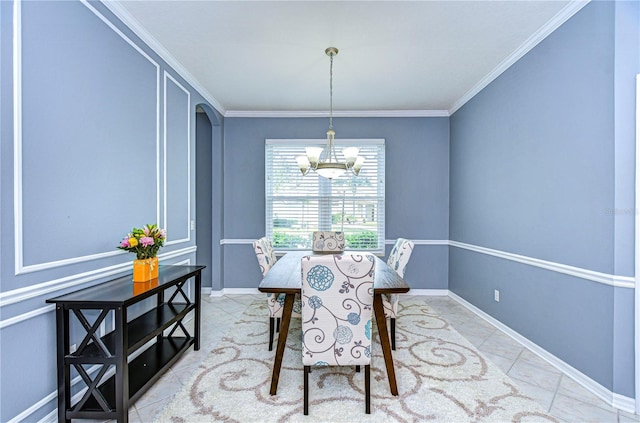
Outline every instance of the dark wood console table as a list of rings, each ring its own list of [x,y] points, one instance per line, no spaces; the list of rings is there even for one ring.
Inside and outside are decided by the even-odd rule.
[[[159,277],[148,282],[133,282],[130,275],[51,299],[46,302],[56,304],[58,404],[58,422],[69,422],[73,419],[115,419],[120,423],[128,422],[128,408],[193,344],[195,351],[200,349],[201,292],[201,271],[205,266],[162,265],[159,269]],[[155,307],[130,320],[126,317],[129,307],[153,296],[156,296]],[[72,405],[70,397],[79,390],[71,389],[71,371],[78,374],[86,385],[86,390],[79,401]],[[86,334],[74,352],[70,352],[70,331],[80,329]],[[112,316],[115,325],[110,332],[100,336],[99,329],[108,316]],[[183,320],[193,311],[194,327],[192,336],[183,324]],[[191,277],[195,283],[195,300],[191,301],[185,290]],[[165,301],[165,291],[169,299]],[[75,319],[70,318],[72,312]]]

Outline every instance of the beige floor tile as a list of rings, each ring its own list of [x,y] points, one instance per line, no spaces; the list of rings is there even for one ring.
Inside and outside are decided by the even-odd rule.
[[[635,423],[640,422],[640,416],[635,414],[624,411],[619,411],[619,419],[620,423],[629,423],[633,422]]]
[[[563,375],[558,388],[558,394],[579,400],[583,402],[598,406],[598,407],[605,408],[610,407],[607,403],[599,397],[588,390],[567,376]]]
[[[481,352],[484,357],[488,360],[494,364],[503,372],[507,374],[515,362],[515,360],[506,358],[502,356],[493,354],[488,352]]]
[[[502,356],[509,359],[516,359],[520,354],[524,348],[510,337],[497,330],[490,336],[486,340],[478,349],[482,352],[487,352]]]
[[[511,368],[507,374],[507,375],[513,379],[517,379],[537,386],[550,391],[555,392],[558,388],[561,376],[561,372],[546,370],[533,365],[526,361],[518,359]]]
[[[605,410],[594,405],[579,401],[558,393],[555,397],[549,412],[554,416],[570,422],[593,423],[614,423],[618,421],[618,417],[617,412],[613,411]]]
[[[182,383],[175,374],[174,372],[168,371],[162,376],[160,380],[147,391],[143,395],[135,404],[137,409],[143,408],[155,403],[159,403],[164,404],[168,399],[172,398],[181,387]]]
[[[537,401],[543,408],[547,413],[550,409],[555,395],[555,390],[548,390],[536,385],[517,379],[513,379],[513,381],[518,387],[522,393]]]

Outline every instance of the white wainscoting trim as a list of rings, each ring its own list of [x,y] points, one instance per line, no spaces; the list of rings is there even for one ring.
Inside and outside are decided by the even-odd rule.
[[[355,110],[351,111],[333,111],[334,117],[432,117],[448,117],[450,113],[446,110]],[[223,115],[227,117],[260,118],[312,118],[319,117],[324,118],[329,117],[328,111],[251,111],[229,110]]]
[[[631,413],[635,413],[635,399],[616,394],[565,362],[491,316],[467,301],[453,292],[449,291],[449,297],[462,305],[531,351],[588,390],[612,406]]]
[[[0,293],[0,308],[5,306],[45,295],[54,292],[62,290],[88,282],[120,273],[130,270],[131,266],[131,261],[123,263],[68,276],[26,287]],[[193,246],[157,255],[160,261],[169,259],[193,253],[197,250],[196,246]]]
[[[604,284],[616,287],[625,288],[635,288],[635,277],[614,275],[549,261],[479,246],[451,240],[414,240],[413,241],[415,245],[446,245],[476,252],[537,267]],[[255,239],[220,239],[220,245],[236,245],[251,244]],[[386,239],[384,244],[391,245],[395,243],[396,239]]]
[[[158,41],[121,5],[116,1],[103,1],[102,3],[118,18],[130,29],[171,67],[189,84],[199,92],[220,114],[225,115],[226,110],[218,100],[213,97],[209,91],[205,89],[193,75]]]
[[[252,245],[253,241],[254,241],[258,238],[254,239],[221,239],[220,241],[220,245],[240,245],[247,244]]]
[[[572,0],[552,18],[527,39],[524,43],[506,58],[494,69],[477,83],[453,104],[449,110],[449,115],[452,115],[459,109],[527,53],[531,50],[576,13],[590,2],[590,0]]]
[[[13,57],[14,87],[13,85],[14,127],[14,234],[15,275],[23,274],[102,258],[111,257],[121,252],[112,251],[24,266],[23,218],[23,210],[22,197],[23,193],[22,172],[22,90],[21,21],[21,1],[14,0],[13,30],[14,48]],[[158,148],[160,131],[159,124],[159,89],[160,65],[155,61],[86,0],[79,1],[98,17],[104,23],[153,65],[156,69],[156,143]],[[159,198],[157,198],[157,208],[156,213],[158,221],[160,216],[159,203]],[[157,192],[159,192],[159,178],[157,178]],[[157,169],[160,163],[156,163]]]
[[[52,304],[47,306],[32,310],[26,313],[21,314],[4,320],[0,320],[0,329],[3,329],[14,324],[45,314],[51,312],[55,311],[55,305]]]
[[[164,212],[164,228],[169,233],[167,226],[168,225],[167,182],[167,146],[168,142],[167,137],[167,81],[169,80],[186,93],[187,97],[187,131],[186,135],[187,159],[187,185],[186,189],[187,195],[187,213],[186,220],[187,238],[171,240],[166,242],[165,245],[170,245],[187,242],[191,241],[191,93],[181,84],[165,70],[163,74],[163,87],[164,91],[163,108],[163,154],[164,176],[163,174],[164,190],[163,206]]]
[[[558,263],[534,258],[478,246],[455,241],[449,241],[449,245],[456,247],[509,260],[577,277],[617,287],[628,288],[635,288],[635,277],[630,277],[613,275]]]

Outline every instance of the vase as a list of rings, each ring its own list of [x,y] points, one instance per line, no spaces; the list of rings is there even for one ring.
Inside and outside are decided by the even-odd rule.
[[[141,260],[133,260],[133,282],[145,282],[154,279],[158,278],[158,261],[157,257]]]

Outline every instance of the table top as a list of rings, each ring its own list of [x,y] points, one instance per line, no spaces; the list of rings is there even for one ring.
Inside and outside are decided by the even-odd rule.
[[[47,303],[66,303],[87,304],[94,303],[118,305],[125,305],[130,302],[140,300],[139,295],[149,296],[167,288],[173,284],[178,280],[185,280],[198,274],[206,266],[198,265],[159,265],[159,278],[146,282],[133,282],[131,274],[86,288],[46,300]],[[139,294],[137,293],[136,284],[146,284],[149,288]]]
[[[286,254],[276,262],[276,264],[269,270],[259,286],[259,291],[269,293],[299,293],[301,290],[301,260],[303,256],[312,255],[317,255],[310,251],[295,251]],[[382,260],[374,256],[376,261],[374,284],[374,291],[378,293],[392,294],[395,293],[406,293],[411,289],[402,278]],[[362,254],[358,252],[347,252],[343,254]]]

